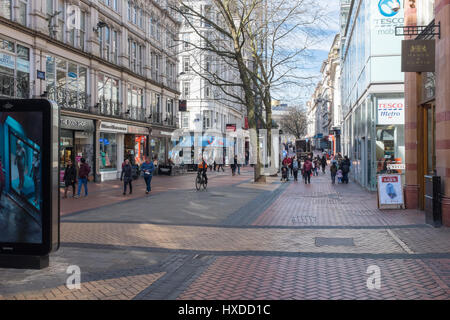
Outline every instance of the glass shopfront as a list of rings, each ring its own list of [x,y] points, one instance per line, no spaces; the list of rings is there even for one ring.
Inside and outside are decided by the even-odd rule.
[[[158,164],[165,164],[167,160],[166,157],[166,148],[167,138],[163,137],[151,137],[150,144],[151,151],[153,159],[156,159],[158,162]]]
[[[60,181],[63,182],[64,171],[69,160],[76,164],[79,169],[81,158],[85,158],[86,162],[92,169],[90,173],[89,179],[93,181],[94,173],[94,124],[93,120],[82,119],[80,118],[68,117],[62,116],[60,123],[61,128],[60,133]]]
[[[117,171],[117,133],[100,132],[100,170],[105,171]]]
[[[145,160],[146,156],[148,156],[148,135],[142,135],[128,134],[124,136],[125,159],[129,159],[132,164],[141,165]]]

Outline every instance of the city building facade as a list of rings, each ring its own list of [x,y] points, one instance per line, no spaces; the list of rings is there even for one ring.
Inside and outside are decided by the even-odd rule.
[[[404,117],[404,75],[401,71],[401,39],[395,36],[395,27],[404,26],[403,1],[395,0],[388,3],[384,1],[370,1],[354,0],[341,2],[342,8],[341,17],[347,20],[342,25],[341,77],[342,131],[341,135],[342,153],[351,159],[351,175],[355,181],[369,190],[376,190],[377,186],[376,175],[387,171],[387,165],[391,163],[405,164]],[[404,181],[404,170],[395,171],[401,174]]]
[[[44,97],[57,102],[61,110],[60,166],[62,171],[69,159],[77,163],[84,157],[92,169],[91,180],[100,181],[114,179],[120,176],[122,163],[126,157],[136,164],[141,163],[146,156],[154,156],[162,166],[168,162],[171,131],[177,128],[178,83],[177,39],[181,20],[170,8],[167,0],[92,0],[1,0],[0,8],[0,98],[21,98]]]
[[[246,137],[238,136],[233,141],[226,141],[225,137],[227,133],[234,132],[238,129],[246,129],[247,125],[245,120],[247,111],[244,105],[225,92],[242,97],[244,92],[238,86],[232,87],[220,86],[219,83],[239,83],[240,77],[237,68],[230,67],[231,61],[226,62],[210,50],[205,49],[206,43],[205,36],[210,41],[224,41],[211,25],[205,21],[199,19],[191,21],[194,25],[189,24],[189,19],[185,19],[181,26],[180,39],[180,55],[179,59],[181,99],[186,101],[186,111],[180,111],[181,128],[193,136],[195,131],[204,133],[205,137],[211,136],[209,140],[216,140],[220,142],[220,146],[224,147],[234,145],[233,151],[241,157],[243,153],[236,150],[248,150],[249,146],[248,133]],[[211,0],[201,0],[199,1],[186,1],[185,3],[215,23],[220,24],[220,16]],[[225,148],[222,148],[223,156],[228,164],[230,160]],[[194,161],[194,159],[185,158],[185,163]],[[221,80],[214,80],[215,77]]]
[[[340,35],[336,34],[327,58],[322,64],[321,69],[321,79],[317,85],[311,99],[308,103],[308,139],[311,139],[312,144],[315,149],[324,149],[334,154],[341,151],[341,114],[340,79],[341,75],[340,66]]]
[[[435,49],[435,56],[430,58],[434,61],[434,68],[423,72],[405,72],[405,78],[406,124],[405,122],[406,170],[405,199],[407,208],[419,208],[423,210],[426,206],[425,181],[425,176],[439,176],[441,181],[441,187],[439,191],[441,198],[442,221],[445,226],[450,226],[450,142],[449,138],[450,132],[450,2],[443,0],[412,0],[406,5],[405,16],[406,26],[421,26],[421,32],[405,37],[406,40],[430,40]]]

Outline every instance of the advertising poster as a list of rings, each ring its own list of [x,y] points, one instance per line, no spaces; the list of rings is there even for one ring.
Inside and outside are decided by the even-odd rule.
[[[378,175],[378,200],[380,209],[383,205],[391,206],[402,206],[404,205],[402,185],[401,179],[401,175],[397,174],[389,174],[385,175]]]

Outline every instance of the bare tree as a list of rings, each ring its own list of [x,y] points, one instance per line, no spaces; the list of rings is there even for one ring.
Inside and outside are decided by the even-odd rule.
[[[308,122],[307,115],[307,110],[291,107],[286,115],[282,117],[279,124],[284,133],[290,134],[296,137],[296,139],[300,139],[306,135],[307,131]]]
[[[257,147],[256,153],[257,161],[255,168],[255,181],[259,181],[261,164],[260,159],[258,122],[269,131],[267,151],[271,151],[272,112],[271,107],[272,93],[282,89],[300,87],[311,81],[311,77],[297,71],[308,55],[308,49],[319,40],[321,24],[326,24],[323,14],[324,10],[315,0],[210,0],[212,7],[207,10],[195,0],[177,0],[177,5],[172,8],[180,13],[189,27],[200,41],[188,41],[192,51],[192,56],[196,56],[195,52],[210,52],[217,60],[218,64],[239,75],[231,79],[215,68],[207,68],[202,61],[195,61],[196,65],[192,70],[221,92],[220,99],[229,103],[245,105],[247,113],[249,128],[256,130],[256,135],[252,137],[252,145]]]

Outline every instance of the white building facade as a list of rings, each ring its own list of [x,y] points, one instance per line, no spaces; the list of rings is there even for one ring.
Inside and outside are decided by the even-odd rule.
[[[238,83],[240,78],[237,69],[231,67],[211,51],[198,49],[205,47],[205,40],[197,34],[196,30],[207,36],[212,41],[217,41],[218,36],[214,33],[214,28],[204,21],[194,20],[195,31],[185,18],[181,28],[180,37],[181,43],[179,60],[181,100],[186,100],[187,109],[179,114],[181,128],[187,132],[208,132],[214,132],[220,136],[225,137],[228,128],[242,129],[246,127],[245,118],[247,113],[245,106],[226,94],[223,90],[232,90],[234,94],[242,96],[243,92],[236,88],[221,88],[205,79],[214,73],[223,80]],[[208,17],[216,23],[220,23],[219,15],[215,12],[213,2],[209,0],[185,1],[195,10]],[[242,150],[246,140],[238,136],[235,141],[237,145],[234,151],[241,155],[237,150]],[[227,159],[229,155],[224,154]]]

